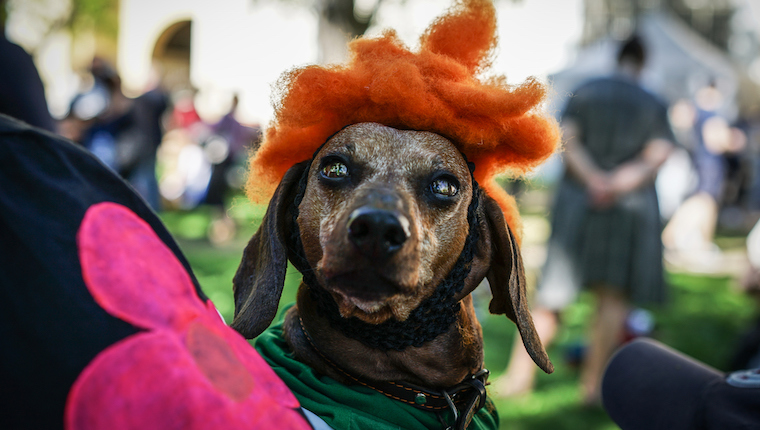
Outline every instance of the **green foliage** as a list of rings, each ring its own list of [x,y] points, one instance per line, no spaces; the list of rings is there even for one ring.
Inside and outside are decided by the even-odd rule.
[[[0,28],[10,14],[11,21],[17,14],[24,19],[34,35],[25,48],[32,51],[46,38],[51,34],[65,27],[73,33],[93,31],[101,39],[109,40],[115,44],[118,35],[119,9],[118,0],[0,0]]]
[[[72,11],[68,23],[69,27],[75,32],[84,28],[93,28],[98,33],[116,40],[118,33],[118,24],[119,4],[118,0],[72,0]]]

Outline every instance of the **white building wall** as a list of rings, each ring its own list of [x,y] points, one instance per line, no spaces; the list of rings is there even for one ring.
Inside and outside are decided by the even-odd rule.
[[[159,37],[169,26],[178,21],[191,20],[197,15],[196,11],[203,1],[198,0],[175,1],[171,0],[121,0],[120,5],[117,67],[121,76],[123,85],[130,91],[142,91],[148,85],[153,49]]]
[[[149,79],[153,49],[160,35],[172,24],[184,20],[192,20],[190,81],[199,91],[195,105],[203,118],[212,121],[226,112],[233,93],[240,94],[239,115],[243,121],[265,124],[273,117],[270,100],[271,86],[282,72],[296,66],[315,62],[317,57],[316,38],[316,21],[312,13],[304,6],[286,2],[238,0],[121,0],[118,66],[125,87],[135,92],[144,89]]]
[[[531,75],[543,80],[567,65],[576,49],[582,34],[583,18],[583,0],[538,0],[508,1],[494,0],[497,13],[497,32],[499,39],[495,60],[490,74],[506,75],[510,83],[517,85]],[[453,4],[453,0],[383,0],[375,20],[376,24],[368,30],[367,35],[377,35],[385,28],[395,28],[400,39],[413,49],[417,49],[419,37],[435,18],[441,15]]]

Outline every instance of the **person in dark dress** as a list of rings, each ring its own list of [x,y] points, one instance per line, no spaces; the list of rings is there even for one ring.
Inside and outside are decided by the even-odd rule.
[[[597,309],[591,335],[591,342],[582,365],[581,384],[585,403],[598,405],[600,397],[599,386],[605,364],[620,341],[631,302],[639,305],[663,302],[667,296],[663,271],[660,215],[654,181],[657,172],[672,150],[674,139],[667,116],[667,106],[641,87],[637,81],[644,65],[645,53],[641,41],[635,36],[623,45],[618,56],[618,66],[613,76],[592,80],[575,91],[567,104],[561,120],[565,142],[565,173],[559,185],[551,219],[552,231],[547,250],[547,258],[537,290],[534,319],[544,344],[550,343],[557,328],[557,313],[574,301],[581,287],[589,288],[597,298]],[[505,394],[529,390],[533,382],[533,367],[521,365],[523,351],[517,347],[502,383]]]

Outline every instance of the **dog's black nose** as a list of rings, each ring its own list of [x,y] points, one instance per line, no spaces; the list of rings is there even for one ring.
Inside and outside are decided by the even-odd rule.
[[[351,214],[348,221],[348,234],[350,239],[366,257],[381,259],[386,259],[399,250],[409,237],[409,222],[407,218],[397,213],[385,210],[364,207],[354,210]]]

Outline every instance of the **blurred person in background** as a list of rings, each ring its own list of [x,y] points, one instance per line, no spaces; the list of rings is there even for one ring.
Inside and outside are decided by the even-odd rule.
[[[213,166],[206,196],[205,203],[221,209],[224,205],[224,200],[230,189],[227,174],[234,161],[243,151],[251,137],[248,132],[246,127],[239,123],[235,117],[239,101],[237,93],[233,97],[229,111],[215,124],[211,128],[211,135],[205,143],[205,151]]]
[[[722,113],[727,103],[726,97],[722,94],[715,81],[711,81],[696,92],[694,99],[694,121],[692,127],[692,157],[697,176],[697,188],[677,209],[663,231],[663,240],[666,250],[666,257],[669,261],[690,265],[699,270],[711,269],[720,264],[720,248],[713,242],[721,208],[725,205],[738,203],[742,186],[737,180],[742,181],[746,175],[742,151],[746,148],[747,137],[739,128],[733,127]]]
[[[660,217],[654,181],[659,168],[673,149],[674,139],[667,116],[667,106],[639,86],[638,80],[645,63],[645,49],[639,37],[631,37],[619,50],[614,76],[592,80],[576,90],[565,108],[561,121],[565,144],[565,173],[559,186],[552,214],[552,230],[548,245],[547,258],[536,293],[536,304],[532,313],[536,327],[544,345],[550,345],[558,328],[559,312],[575,300],[581,287],[589,288],[596,297],[596,315],[592,323],[590,344],[582,362],[580,381],[584,405],[599,405],[601,379],[606,362],[622,340],[631,302],[638,304],[660,303],[665,299]],[[495,391],[502,396],[524,394],[533,388],[535,367],[522,346],[515,344],[507,371],[495,385]]]
[[[212,165],[205,202],[213,208],[212,220],[208,234],[209,239],[214,243],[220,244],[228,241],[233,238],[236,230],[235,222],[227,214],[225,210],[225,201],[235,187],[239,189],[243,183],[233,177],[237,171],[236,167],[244,165],[248,155],[247,151],[250,149],[258,130],[243,125],[236,119],[236,115],[240,99],[236,93],[232,99],[229,111],[215,124],[211,128],[211,134],[203,143],[205,155]]]
[[[195,89],[185,89],[176,92],[173,96],[174,100],[171,113],[170,129],[190,129],[202,122],[202,121],[196,109],[194,100],[197,92]]]
[[[195,208],[204,201],[212,171],[212,166],[201,145],[211,134],[210,126],[201,119],[196,110],[194,100],[196,96],[196,89],[189,88],[173,92],[172,97],[172,107],[168,129],[158,152],[158,156],[162,174],[160,179],[159,188],[161,195],[168,207],[177,209],[190,210]]]
[[[96,57],[92,61],[89,71],[92,77],[91,87],[77,95],[71,102],[68,115],[62,122],[61,129],[64,136],[81,144],[91,151],[105,164],[110,167],[130,183],[155,211],[160,209],[160,196],[155,171],[157,150],[163,135],[162,117],[168,106],[168,99],[155,79],[147,92],[134,99],[128,97],[122,92],[120,76],[105,60]]]
[[[141,134],[143,139],[141,152],[138,156],[133,171],[127,178],[132,185],[146,200],[154,210],[161,210],[161,198],[156,174],[157,152],[162,142],[165,129],[164,125],[169,106],[169,97],[166,91],[161,87],[160,75],[154,66],[146,91],[134,100],[134,113],[136,126],[141,128]]]
[[[231,97],[229,111],[215,123],[205,122],[198,114],[195,108],[196,90],[186,89],[175,93],[170,127],[159,151],[162,175],[160,183],[160,191],[169,207],[185,210],[191,210],[203,205],[210,208],[211,221],[207,234],[209,240],[216,245],[225,243],[234,237],[237,227],[233,219],[228,216],[226,207],[235,190],[242,190],[248,157],[258,142],[260,129],[257,125],[250,126],[241,123],[236,117],[240,100],[237,94]]]
[[[52,132],[56,131],[55,123],[49,111],[45,96],[44,86],[32,58],[24,49],[8,40],[5,35],[6,1],[0,0],[0,113],[8,115],[21,120],[29,124]]]

